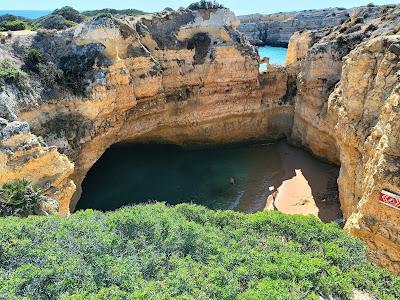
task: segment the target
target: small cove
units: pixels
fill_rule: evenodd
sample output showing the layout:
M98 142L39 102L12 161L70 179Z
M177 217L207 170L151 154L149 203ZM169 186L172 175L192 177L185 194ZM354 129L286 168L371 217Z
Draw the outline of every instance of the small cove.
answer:
M285 188L300 172L309 192L292 191L288 189L282 190L282 196L289 191L293 196L290 203L282 200L278 207L289 207L291 213L303 213L309 210L299 209L311 201L314 207L315 214L325 221L331 221L340 217L340 208L336 197L332 196L337 194L336 180L338 176L338 167L320 161L304 150L292 147L284 141L271 144L240 144L191 148L162 144L123 144L115 145L108 149L87 175L83 183L83 193L76 209L95 209L105 211L114 210L127 205L158 201L166 202L172 205L185 202L199 204L213 209L230 210L252 213L266 209L270 186Z

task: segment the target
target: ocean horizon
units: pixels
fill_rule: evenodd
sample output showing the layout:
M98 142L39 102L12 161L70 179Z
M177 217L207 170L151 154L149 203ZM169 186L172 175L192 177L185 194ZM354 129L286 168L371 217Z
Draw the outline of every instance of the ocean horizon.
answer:
M36 19L46 15L52 12L51 10L0 10L0 15L10 14L25 18L32 19Z

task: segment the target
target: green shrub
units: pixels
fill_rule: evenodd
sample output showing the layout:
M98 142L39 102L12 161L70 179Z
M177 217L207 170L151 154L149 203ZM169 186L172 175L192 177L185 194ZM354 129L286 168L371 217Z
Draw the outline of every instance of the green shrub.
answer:
M47 61L46 57L42 51L36 48L32 48L27 50L25 57L25 68L29 71L33 72L39 75L38 77L45 89L49 89L53 87L54 83L61 79L63 75L63 71L58 68L54 63Z
M19 68L14 65L11 61L7 59L2 59L4 60L0 60L0 91L4 89L6 85L13 85L22 93L29 93L30 89L27 83L27 77L26 73Z
M0 15L0 31L12 31L29 29L30 27L29 20L13 15L9 14L4 14L6 15Z
M11 21L16 21L20 19L20 17L10 14L3 14L5 15L0 15L0 23Z
M3 184L0 188L0 217L11 216L27 216L33 214L35 210L39 207L40 202L40 198L43 196L43 192L40 188L31 186L29 181L25 180L18 180Z
M193 3L188 6L188 9L192 10L209 9L220 9L224 8L224 6L215 1L207 1L203 0L198 2Z
M66 20L71 21L75 23L81 23L84 19L80 12L69 6L66 6L60 9L56 9L52 14L53 15L59 15L65 18Z
M39 19L34 23L33 27L35 30L40 29L44 29L53 30L51 29L57 30L61 30L76 26L78 24L74 22L66 19L61 15L49 15Z
M36 30L42 29L55 30L63 30L68 28L73 27L80 23L84 21L84 16L78 11L71 7L67 6L60 9L55 10L50 14L46 16L40 18L33 23L33 29Z
M24 30L28 28L28 24L26 22L19 20L15 20L17 21L11 21L5 22L0 25L2 31L13 31Z
M113 14L104 12L102 13L98 13L100 14L95 15L93 19L96 20L102 19L103 18L107 18L111 19L113 18Z
M131 16L140 14L144 14L144 12L139 10L133 9L126 9L122 10L112 9L100 9L102 10L98 10L86 11L81 14L88 17L92 17L97 16L102 14L121 15L129 15Z
M359 240L350 236L334 224L324 224L314 217L290 216L274 212L263 212L255 214L243 214L230 211L213 211L202 207L185 204L170 208L160 203L124 208L115 212L103 213L89 210L75 213L68 219L56 217L39 218L33 216L23 219L13 217L0 219L0 298L11 299L317 299L321 296L334 296L339 299L349 299L355 288L365 291L379 299L400 299L400 279L368 262L366 250Z
M25 60L25 65L30 69L37 69L38 64L45 62L45 57L43 53L39 50L35 48L31 48L27 50Z

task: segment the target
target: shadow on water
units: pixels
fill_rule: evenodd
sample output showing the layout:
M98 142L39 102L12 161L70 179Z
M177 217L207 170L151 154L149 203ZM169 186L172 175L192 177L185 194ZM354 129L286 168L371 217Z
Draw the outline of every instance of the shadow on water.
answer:
M89 172L83 183L83 193L76 209L90 208L105 211L114 210L125 205L156 201L162 201L171 204L190 202L206 206L212 209L230 209L251 213L264 210L270 192L269 186L279 187L284 181L296 176L295 170L300 169L308 182L319 210L319 217L325 221L332 221L332 210L341 214L337 200L327 201L321 193L326 193L332 189L337 193L336 181L338 174L338 168L318 160L304 150L291 147L285 141L273 144L239 144L215 147L187 148L174 145L142 144L115 145L109 149L105 153Z

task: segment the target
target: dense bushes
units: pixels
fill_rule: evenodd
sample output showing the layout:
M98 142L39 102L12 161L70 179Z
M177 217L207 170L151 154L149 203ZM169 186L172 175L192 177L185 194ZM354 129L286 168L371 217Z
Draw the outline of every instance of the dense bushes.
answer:
M34 23L34 29L39 29L39 28L52 30L50 29L61 30L66 29L74 26L77 25L76 23L65 19L63 16L59 15L49 15L39 19L38 21Z
M241 299L317 299L321 295L334 295L342 299L350 298L355 288L366 291L380 299L400 299L400 280L369 263L362 243L344 232L335 225L325 225L314 217L286 216L275 212L246 215L229 211L217 212L191 205L181 205L169 208L162 204L129 207L106 214L93 211L78 212L67 219L30 217L26 219L12 218L0 219L0 298L10 299Z
M26 70L32 74L32 72L38 75L38 78L43 85L45 90L54 88L54 84L58 81L63 77L63 71L60 69L53 63L48 60L43 52L35 48L31 48L26 51L25 59L24 60L25 64L24 66Z
M188 6L188 9L194 10L207 9L221 9L225 7L215 1L207 1L203 0L198 2L193 3Z
M57 9L51 14L55 15L59 15L65 18L66 20L77 23L81 23L84 19L80 12L69 6L66 6L60 9Z
M13 31L29 29L30 26L27 20L25 20L17 16L8 14L6 14L0 16L0 31Z

